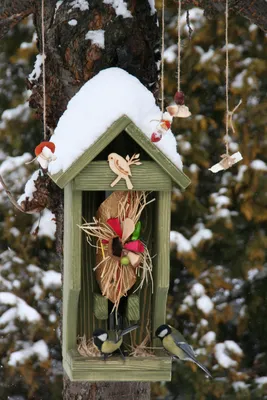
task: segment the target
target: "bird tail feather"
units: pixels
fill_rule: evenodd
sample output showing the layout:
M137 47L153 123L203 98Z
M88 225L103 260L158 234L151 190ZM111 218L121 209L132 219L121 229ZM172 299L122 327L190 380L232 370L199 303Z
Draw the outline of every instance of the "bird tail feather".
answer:
M133 325L121 331L120 336L123 336L128 333L138 328L139 326L140 325L136 324L134 325Z
M192 359L195 363L196 364L206 373L206 376L207 374L209 378L213 379L212 375L210 373L204 365L203 365L195 359Z

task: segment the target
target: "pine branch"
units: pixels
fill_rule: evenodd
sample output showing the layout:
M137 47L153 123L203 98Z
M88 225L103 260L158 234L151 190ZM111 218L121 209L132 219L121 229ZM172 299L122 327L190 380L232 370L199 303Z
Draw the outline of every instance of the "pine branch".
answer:
M0 39L12 28L16 25L22 20L29 15L33 13L34 7L34 0L2 0L1 3L3 2L3 5L0 5Z

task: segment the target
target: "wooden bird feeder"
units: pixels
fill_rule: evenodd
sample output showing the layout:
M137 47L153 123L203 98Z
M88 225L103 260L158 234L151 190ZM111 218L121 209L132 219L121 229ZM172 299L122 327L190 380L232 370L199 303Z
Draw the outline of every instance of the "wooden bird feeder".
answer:
M129 154L140 154L141 165L133 167L131 179L133 190L150 192L155 201L146 208L141 217L142 229L142 239L150 251L153 262L153 294L151 281L147 282L140 291L133 293L133 289L121 300L124 328L136 322L141 326L134 333L135 344L140 344L147 335L147 326L151 334L150 345L160 346L159 340L153 341L155 329L165 322L167 296L169 287L170 264L169 255L171 203L172 185L177 185L184 190L190 183L189 178L168 159L127 116L122 116L89 148L65 171L51 176L53 180L60 188L64 188L64 276L63 299L63 366L71 381L171 381L171 359L161 350L155 350L155 357L127 357L125 362L115 354L105 362L99 357L84 358L77 352L77 338L85 335L89 340L95 328L111 329L109 317L113 305L102 295L93 270L96 264L96 250L87 243L86 236L77 225L83 224L82 220L92 221L99 206L112 191L127 191L126 181L122 179L112 188L110 186L115 177L107 162L109 154L116 152L125 158ZM126 336L124 342L128 342Z

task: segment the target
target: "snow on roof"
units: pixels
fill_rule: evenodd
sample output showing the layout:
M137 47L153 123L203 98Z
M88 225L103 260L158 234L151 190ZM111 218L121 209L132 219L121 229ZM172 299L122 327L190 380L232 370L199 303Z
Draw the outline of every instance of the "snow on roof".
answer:
M26 349L24 349L11 353L8 363L9 366L13 366L14 367L18 364L22 364L31 357L36 356L41 362L47 360L49 356L49 350L47 344L43 341L45 340L39 340Z
M55 154L57 159L49 164L49 171L52 175L62 171L66 171L76 159L80 157L112 124L122 116L126 115L150 138L158 122L153 120L160 120L161 116L161 112L159 108L155 103L155 99L150 91L141 84L139 80L122 69L116 68L110 68L102 71L93 78L84 84L77 94L71 99L66 110L60 119L51 140L56 146ZM182 161L176 149L177 145L175 137L170 130L164 136L161 141L155 144L179 169L182 169Z

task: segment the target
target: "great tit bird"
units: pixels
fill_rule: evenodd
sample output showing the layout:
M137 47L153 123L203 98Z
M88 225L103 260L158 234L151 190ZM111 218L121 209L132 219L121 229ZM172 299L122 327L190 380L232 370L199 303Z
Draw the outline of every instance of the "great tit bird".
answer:
M106 331L102 329L96 329L93 333L93 338L95 346L99 349L105 360L113 353L117 350L119 350L121 355L123 359L125 358L122 352L120 347L121 347L123 340L123 336L139 327L139 325L133 325L117 333L116 334L114 339L111 339Z
M192 361L197 365L211 378L212 377L208 370L199 362L197 360L193 350L189 344L186 341L182 334L178 331L167 324L163 324L157 328L155 334L162 342L164 349L171 355L182 360L188 360Z

